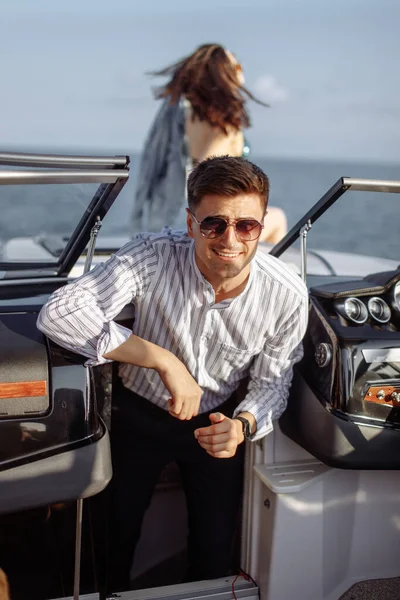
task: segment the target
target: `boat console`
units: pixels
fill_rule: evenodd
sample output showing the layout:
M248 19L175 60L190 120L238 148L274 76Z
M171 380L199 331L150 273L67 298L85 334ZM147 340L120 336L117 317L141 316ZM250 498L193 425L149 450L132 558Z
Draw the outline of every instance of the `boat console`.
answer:
M303 380L302 393L290 399L288 410L281 419L281 427L284 432L322 461L334 467L365 469L396 469L400 468L400 280L400 271L379 274L357 281L317 286L310 289L310 303L309 326L304 341L304 357L297 369L297 376Z
M322 282L322 278L308 278L310 297L309 325L304 340L304 358L295 368L295 376L287 409L281 418L280 425L283 432L313 455L330 466L347 469L400 469L400 265L397 270L373 274L363 278L352 278L331 277ZM314 221L347 190L400 192L400 183L342 178L295 228L303 239L303 257L305 258L305 238ZM305 261L303 261L303 278L307 277ZM279 256L281 252L275 248L272 253Z

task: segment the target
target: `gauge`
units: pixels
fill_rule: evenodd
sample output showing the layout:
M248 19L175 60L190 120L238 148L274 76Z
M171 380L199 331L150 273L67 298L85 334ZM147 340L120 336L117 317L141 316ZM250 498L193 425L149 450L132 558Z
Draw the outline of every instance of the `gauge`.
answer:
M359 298L355 297L350 297L343 300L336 300L334 306L338 313L354 323L361 324L365 323L368 317L368 311L366 306Z
M368 313L365 304L359 299L355 297L347 298L344 303L344 310L347 318L357 323L361 324L365 322L368 317Z
M386 323L390 320L391 316L391 311L389 306L382 298L378 297L371 297L368 301L368 310L372 318L380 323Z
M332 357L332 348L331 344L326 343L322 342L316 346L315 355L315 360L318 366L322 368L328 365Z

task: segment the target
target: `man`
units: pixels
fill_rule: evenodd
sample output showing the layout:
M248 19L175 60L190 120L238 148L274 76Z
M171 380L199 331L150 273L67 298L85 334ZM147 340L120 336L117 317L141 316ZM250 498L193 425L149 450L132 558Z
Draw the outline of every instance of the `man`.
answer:
M189 579L198 580L224 576L231 566L231 547L241 497L244 439L258 440L273 430L273 422L285 409L294 363L301 358L301 341L307 325L307 290L300 278L280 261L257 250L268 200L269 180L259 168L244 159L225 156L208 159L191 172L188 181L187 232L175 232L167 228L157 234L140 234L108 260L71 284L55 292L39 314L38 326L48 336L63 346L88 357L88 365L118 360L120 381L115 391L111 432L114 475L113 479L112 568L114 590L127 588L133 553L140 535L141 523L162 469L171 461L177 461L187 499L189 520ZM128 302L135 306L133 332L112 320ZM250 378L245 398L236 407L235 390L246 378Z

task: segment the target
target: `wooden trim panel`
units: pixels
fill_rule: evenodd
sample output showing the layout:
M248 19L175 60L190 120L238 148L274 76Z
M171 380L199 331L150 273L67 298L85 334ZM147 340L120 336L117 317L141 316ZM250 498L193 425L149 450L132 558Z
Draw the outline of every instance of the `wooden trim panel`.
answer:
M400 387L391 385L383 385L381 386L371 386L368 390L364 397L364 401L371 402L379 404L383 404L390 405L397 408L400 404Z
M47 383L44 379L40 381L12 382L6 383L0 383L0 399L20 398L29 397L42 397L47 395Z

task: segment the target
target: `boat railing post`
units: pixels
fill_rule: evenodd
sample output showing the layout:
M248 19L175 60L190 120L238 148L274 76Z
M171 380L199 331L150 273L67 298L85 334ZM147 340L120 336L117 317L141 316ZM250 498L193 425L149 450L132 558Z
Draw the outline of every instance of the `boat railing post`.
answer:
M76 507L76 521L75 544L75 550L74 573L74 579L73 600L79 600L80 582L81 553L82 524L83 508L83 499L81 498L77 500Z
M99 217L98 217L95 223L92 228L88 245L87 254L83 271L84 274L88 272L90 269L94 253L97 237L102 225L102 222Z
M309 219L306 224L301 228L300 233L301 257L301 277L306 284L307 272L307 248L306 250L307 242L307 235L312 226L311 222Z
M78 498L76 505L76 520L75 543L74 577L73 600L79 600L80 582L81 560L82 523L83 515L83 498ZM92 228L88 245L87 254L83 271L84 274L89 272L93 257L98 233L102 225L102 221L98 218Z

